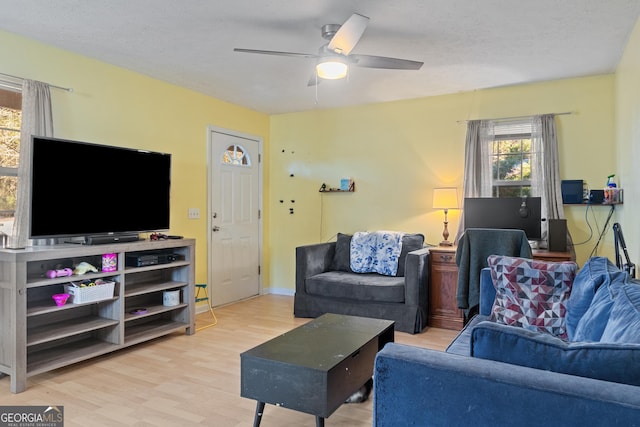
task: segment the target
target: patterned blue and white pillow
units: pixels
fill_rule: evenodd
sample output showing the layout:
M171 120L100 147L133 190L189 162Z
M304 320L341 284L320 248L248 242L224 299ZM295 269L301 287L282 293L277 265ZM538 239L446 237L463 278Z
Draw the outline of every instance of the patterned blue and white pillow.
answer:
M404 233L387 231L376 231L374 232L356 232L351 239L350 252L350 266L352 271L359 273L365 273L374 272L382 275L395 276L398 269L398 261L402 248L402 240Z

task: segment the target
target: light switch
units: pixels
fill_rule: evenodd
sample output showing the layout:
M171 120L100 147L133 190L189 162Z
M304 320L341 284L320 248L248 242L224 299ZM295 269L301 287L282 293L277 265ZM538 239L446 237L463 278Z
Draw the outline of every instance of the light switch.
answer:
M189 208L188 211L188 218L191 219L199 219L200 217L200 213L199 208Z

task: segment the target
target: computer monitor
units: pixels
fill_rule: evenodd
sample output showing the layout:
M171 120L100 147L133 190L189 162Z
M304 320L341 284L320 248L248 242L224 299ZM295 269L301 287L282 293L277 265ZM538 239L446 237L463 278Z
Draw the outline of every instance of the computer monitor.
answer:
M508 229L520 229L524 231L528 240L541 240L541 197L502 197L500 198L464 198L464 224L465 228L485 228Z

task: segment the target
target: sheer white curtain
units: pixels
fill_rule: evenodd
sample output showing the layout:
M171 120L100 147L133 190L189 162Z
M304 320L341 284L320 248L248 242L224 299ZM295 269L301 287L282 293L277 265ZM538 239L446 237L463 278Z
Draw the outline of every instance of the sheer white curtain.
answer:
M559 170L559 157L555 118L554 114L532 116L532 119L532 191L532 195L541 197L542 218L549 219L565 219L561 190L561 180ZM570 233L567 228L567 247L575 260L575 251ZM547 237L548 224L545 220L542 224L543 239Z
M18 185L15 218L12 234L13 238L12 247L25 247L28 243L30 209L29 211L30 194L31 135L44 136L53 136L53 123L50 90L49 84L25 79L22 86L22 117L19 164L18 169Z
M465 146L465 162L463 184L463 197L492 197L492 167L490 154L494 131L493 122L486 120L472 120L467 123L467 132ZM461 214L455 242L457 243L464 231L464 216Z
M561 180L559 172L559 163L558 146L554 113L520 119L512 122L531 126L532 151L531 166L532 174L531 178L532 188L531 196L541 196L542 206L542 218L549 219L565 219L561 191ZM505 121L481 120L468 121L465 151L465 163L463 189L463 197L492 197L492 184L491 145L496 132L496 126L503 125ZM575 260L575 254L570 233L567 229L567 247ZM461 215L456 241L460 238L464 230L464 221ZM547 235L547 222L542 222L543 240Z

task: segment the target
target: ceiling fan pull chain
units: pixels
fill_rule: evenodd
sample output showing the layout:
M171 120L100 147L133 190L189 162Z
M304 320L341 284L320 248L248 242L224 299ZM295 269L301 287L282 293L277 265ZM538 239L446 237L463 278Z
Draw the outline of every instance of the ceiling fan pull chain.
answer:
M318 76L316 72L315 74L315 78L316 82L315 89L315 105L318 105Z

